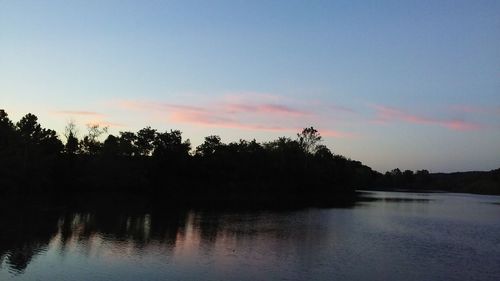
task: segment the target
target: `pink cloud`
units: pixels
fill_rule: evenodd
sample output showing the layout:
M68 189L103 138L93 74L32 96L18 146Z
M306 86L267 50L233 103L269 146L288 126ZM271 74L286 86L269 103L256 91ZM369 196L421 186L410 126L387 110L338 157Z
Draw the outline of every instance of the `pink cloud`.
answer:
M126 125L121 123L117 123L103 120L94 120L86 123L86 125L99 125L99 127L125 127Z
M107 116L98 112L90 111L67 110L60 110L58 111L52 111L51 114L61 115L78 116L80 120L81 119L85 120L86 121L82 121L87 125L98 125L101 127L126 127L126 125L122 123L118 123L109 121L102 119Z
M243 123L233 119L197 112L175 112L170 115L170 120L176 122L186 123L204 126L236 129L243 130L265 131L276 132L290 132L295 133L299 132L304 128L281 126L262 125L253 123ZM350 138L355 136L351 133L325 129L326 130L320 130L320 134L327 137L340 138Z
M263 112L277 114L300 115L299 116L308 114L307 112L300 110L294 109L285 105L271 104L263 104L258 107L259 110Z
M356 136L356 134L348 132L346 132L335 130L326 129L324 130L319 130L320 134L323 136L338 138L355 138Z
M215 114L201 112L191 111L175 111L171 113L170 112L169 117L170 121L177 122L185 123L189 123L203 125L226 124L234 123L235 121L229 118L218 116Z
M233 97L229 103L226 99L204 104L203 106L195 105L173 104L169 103L145 101L120 101L116 104L124 109L163 115L169 122L188 124L198 126L228 128L244 130L270 131L277 132L299 132L302 128L295 126L305 122L309 124L316 122L319 117L318 113L310 113L305 110L294 108L286 104L277 101L269 102L246 102L240 97L235 98ZM331 130L325 130L324 135L328 137L352 137L353 134Z
M120 101L116 104L120 107L124 109L144 111L143 110L169 111L167 110L179 110L200 111L204 111L205 109L201 107L192 106L186 105L172 104L160 102L142 101L136 101L127 100L123 101Z
M193 112L183 111L177 111L179 112L174 112L169 115L170 121L195 125L213 127L230 128L234 129L251 130L281 131L288 131L293 129L277 126L267 126L255 124L242 123L242 122L229 118L216 115L218 114L208 113Z
M271 115L278 116L294 116L298 117L310 114L303 110L296 109L283 104L260 103L231 103L217 102L203 106L195 106L179 104L175 104L156 102L134 101L121 101L117 103L120 108L131 110L148 111L152 110L156 111L169 112L183 111L188 112L207 113L214 112L221 114L232 116L240 114L243 114L259 116Z
M228 128L244 130L266 131L279 132L290 132L295 133L300 132L303 128L280 126L273 126L248 123L243 123L236 120L222 117L215 115L201 113L187 112L175 112L170 115L170 120L176 122L185 123L203 126L216 127ZM327 137L342 138L353 138L355 135L351 133L334 130L324 129L326 130L320 130L320 134Z
M450 120L448 121L440 121L441 125L449 129L460 131L466 131L475 130L483 128L483 126L479 124L460 120Z
M441 119L431 118L424 116L412 114L396 108L383 106L374 106L376 110L376 117L373 122L380 123L386 123L393 122L397 121L410 123L415 124L428 125L432 125L444 127L451 130L462 131L467 131L476 130L484 127L480 124L466 121L462 120L450 119Z
M97 112L89 111L85 111L67 110L60 110L58 111L54 111L50 112L53 114L62 115L67 115L86 116L95 116L93 117L101 116L101 117L105 115Z
M298 116L308 115L309 113L305 111L292 108L286 105L280 104L272 104L268 103L260 104L253 104L249 103L245 104L241 103L229 103L227 104L223 104L223 110L233 114L244 113L256 113L289 115Z

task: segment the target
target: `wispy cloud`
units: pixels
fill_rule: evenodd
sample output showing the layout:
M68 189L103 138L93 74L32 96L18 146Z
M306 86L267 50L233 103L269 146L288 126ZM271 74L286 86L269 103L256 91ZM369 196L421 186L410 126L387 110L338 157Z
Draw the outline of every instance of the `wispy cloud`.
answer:
M87 111L69 110L56 110L58 111L53 111L50 113L58 115L80 116L85 116L98 117L102 117L105 115L100 113L92 111Z
M127 109L131 109L143 111L159 111L165 114L170 122L187 124L201 126L229 128L247 130L284 131L293 130L290 128L279 126L255 124L250 120L246 120L239 118L241 114L258 116L267 115L273 115L282 112L286 115L302 115L302 111L294 110L286 106L274 105L248 105L232 103L233 104L222 103L212 104L204 106L193 106L178 104L147 102L125 101L118 104Z
M337 138L356 138L360 136L354 133L346 132L337 130L325 129L320 129L319 131L322 136L332 137Z
M451 130L460 131L466 131L477 130L483 128L482 124L456 119L441 119L428 117L426 116L409 113L397 108L377 105L375 105L376 115L373 121L377 123L403 122L415 124L428 125L440 126Z
M264 104L254 104L232 103L228 103L226 104L222 104L224 111L235 114L240 113L261 113L268 114L285 115L302 116L310 114L307 111L303 110L296 109L286 105L280 104L262 103Z
M321 118L317 113L313 113L301 108L295 107L278 100L274 96L267 100L264 98L258 101L238 96L227 96L222 99L193 105L167 103L163 102L127 100L115 102L119 107L123 109L141 112L159 114L167 121L175 123L180 123L197 126L227 128L243 130L267 131L280 132L298 132L304 123L310 124L311 123L315 124ZM330 137L352 137L353 135L349 133L332 130L325 130L323 135Z
M86 122L86 125L90 126L91 125L99 125L97 126L102 127L121 128L126 127L126 124L113 122L108 121L104 120L94 120Z
M168 113L171 122L188 123L202 125L220 125L236 123L236 121L230 118L217 115L218 114L211 113L207 111L178 110Z
M126 125L122 123L105 120L108 116L104 114L97 112L93 111L75 110L59 110L55 111L51 111L50 113L56 115L63 115L67 116L74 117L84 124L89 125L98 125L101 127L126 127Z
M121 101L117 104L125 109L143 110L147 109L152 110L160 110L165 111L174 110L178 110L194 112L211 112L216 111L225 114L232 114L230 115L246 113L259 114L259 113L266 114L287 115L302 116L310 114L304 110L299 110L283 104L259 103L238 103L218 102L211 104L207 104L204 106L196 106L158 102L144 101L132 101Z
M170 115L170 121L210 127L218 127L245 130L261 131L282 132L288 132L295 133L303 129L299 127L276 126L251 123L244 123L234 119L222 117L204 113L196 112L175 112ZM342 138L351 138L355 137L355 134L336 130L325 129L320 131L320 134L327 137Z

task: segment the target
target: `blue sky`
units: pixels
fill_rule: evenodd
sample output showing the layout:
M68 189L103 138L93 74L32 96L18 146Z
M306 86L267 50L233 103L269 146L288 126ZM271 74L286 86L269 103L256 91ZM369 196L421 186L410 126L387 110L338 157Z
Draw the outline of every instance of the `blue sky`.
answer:
M8 1L0 0L0 104L15 121L28 112L36 113L43 125L61 131L68 120L78 121L82 135L88 122L109 125L111 133L127 130L136 130L148 125L161 129L179 129L196 145L208 134L218 134L226 141L254 138L263 142L280 136L293 136L300 128L313 125L323 132L325 142L334 152L359 160L381 172L397 167L404 169L428 169L432 171L487 170L500 167L500 8L499 1Z

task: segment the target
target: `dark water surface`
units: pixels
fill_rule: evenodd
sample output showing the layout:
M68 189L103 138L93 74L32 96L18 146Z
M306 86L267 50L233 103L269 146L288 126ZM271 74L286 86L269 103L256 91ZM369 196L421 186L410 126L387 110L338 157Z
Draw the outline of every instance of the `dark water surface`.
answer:
M267 280L500 280L500 196L490 196L443 193L418 193L372 192L366 194L367 199L351 208L308 209L281 211L241 211L167 210L151 212L105 211L85 212L50 210L19 214L15 211L0 214L0 280Z

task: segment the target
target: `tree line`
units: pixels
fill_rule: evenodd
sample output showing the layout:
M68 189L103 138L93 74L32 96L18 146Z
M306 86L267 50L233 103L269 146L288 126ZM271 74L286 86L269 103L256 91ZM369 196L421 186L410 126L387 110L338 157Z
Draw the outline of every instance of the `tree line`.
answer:
M431 173L427 170L418 170L414 172L410 170L401 171L397 168L382 174L378 175L374 185L371 186L370 189L379 188L391 190L400 189L418 191L424 191L431 190L470 193L491 194L500 194L500 168L489 171L475 171L447 173Z
M353 194L355 189L372 184L378 173L361 163L333 153L330 149L321 143L322 137L314 127L304 128L295 138L285 137L261 143L254 139L225 143L216 135L207 136L199 146L193 148L189 139L184 139L180 130L159 131L150 127L146 127L136 132L124 131L114 135L98 125L89 125L85 134L79 138L76 126L72 121L66 126L62 140L54 130L43 128L34 114L26 114L16 123L12 122L4 110L0 110L0 158L2 162L0 173L0 193L29 193L101 192L105 191L120 192L136 192L165 195L172 198L195 200L277 200L288 201L324 198L326 194L339 198L347 194Z
M88 124L86 133L80 138L76 126L73 122L68 123L61 137L54 130L43 128L35 115L28 113L16 123L12 122L4 110L0 110L0 194L26 194L84 192L137 192L150 195L160 194L176 200L228 201L249 200L289 202L349 197L358 189L379 189L392 190L396 189L427 190L436 189L448 191L500 194L500 169L487 172L468 172L447 174L395 169L382 174L359 162L334 153L323 144L321 134L312 127L303 129L295 138L285 137L261 143L254 139L225 143L216 135L207 136L199 146L193 147L189 139L185 139L179 130L159 131L150 127L146 127L136 132L124 131L115 135L107 133L107 128Z

